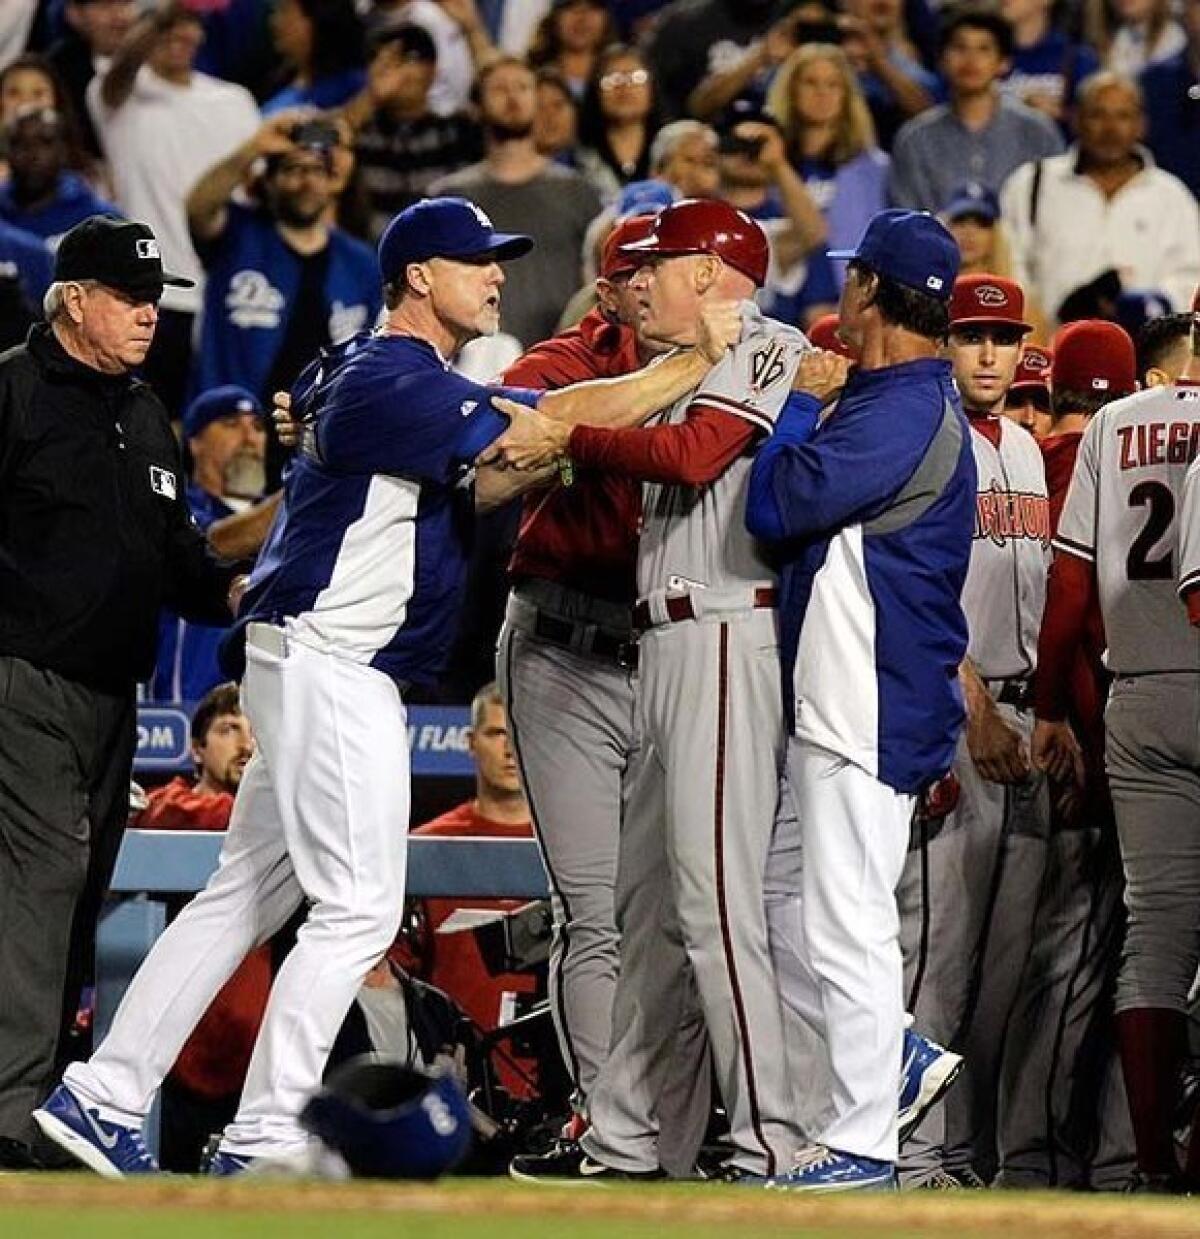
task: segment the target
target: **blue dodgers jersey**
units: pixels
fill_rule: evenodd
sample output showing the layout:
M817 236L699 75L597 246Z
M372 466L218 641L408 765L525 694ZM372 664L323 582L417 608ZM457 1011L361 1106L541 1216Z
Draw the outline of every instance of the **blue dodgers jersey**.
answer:
M520 389L481 386L453 372L429 343L401 335L376 335L325 355L318 373L302 376L295 391L312 429L308 445L286 476L283 503L252 575L234 633L223 646L223 665L233 674L240 668L245 625L256 620L283 626L294 640L373 666L400 682L430 684L442 673L455 632L474 520L472 460L507 427L507 419L492 407L489 397L499 394L534 405L539 394Z
M236 383L267 399L272 394L263 390L287 333L288 311L300 288L302 260L283 240L267 213L234 205L229 206L227 226L216 240L197 245L206 269L205 296L193 391L199 393L223 384ZM328 338L337 344L374 325L381 311L382 297L377 258L372 248L337 228L331 230L323 296Z
M957 671L966 651L968 630L959 599L970 560L975 514L976 476L969 431L946 361L924 359L876 370L853 372L835 411L805 443L785 423L761 449L753 467L747 521L752 533L781 543L780 620L785 705L794 734L846 757L897 791L915 793L949 770L965 714Z

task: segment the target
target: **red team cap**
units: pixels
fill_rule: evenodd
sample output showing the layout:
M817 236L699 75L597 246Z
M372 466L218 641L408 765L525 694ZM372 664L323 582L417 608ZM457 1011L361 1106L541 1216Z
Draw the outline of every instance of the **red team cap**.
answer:
M760 225L744 212L723 201L703 199L684 199L663 209L655 218L652 232L642 240L624 245L622 249L631 256L676 256L696 254L715 254L761 287L765 281L769 262L768 238Z
M1033 328L1024 321L1024 294L1020 285L1012 279L991 274L979 273L962 276L955 282L950 305L951 327L970 325L997 324L1015 327L1027 332Z
M636 270L639 261L632 256L621 252L623 246L643 240L650 235L656 216L652 214L641 214L628 217L616 223L603 244L599 273L600 277L611 280L616 276Z
M1105 394L1114 399L1137 390L1137 372L1135 348L1132 339L1124 329L1112 322L1092 319L1068 323L1055 336L1051 380L1053 389Z
M840 321L837 314L831 313L822 316L816 320L805 330L810 341L815 347L832 352L851 360L856 360L850 349L836 333Z
M1049 394L1051 385L1051 376L1054 354L1047 348L1032 344L1025 344L1010 391L1017 391L1023 389L1039 389Z

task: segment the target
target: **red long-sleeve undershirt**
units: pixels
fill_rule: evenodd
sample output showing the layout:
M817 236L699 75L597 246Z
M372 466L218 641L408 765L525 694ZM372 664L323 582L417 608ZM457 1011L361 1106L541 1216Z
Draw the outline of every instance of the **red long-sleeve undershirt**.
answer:
M1071 673L1096 589L1094 564L1067 552L1059 551L1055 556L1049 573L1046 600L1039 638L1035 690L1035 711L1038 718L1059 721L1066 717L1070 700Z
M734 414L702 405L690 407L685 420L679 424L611 430L578 425L572 430L568 445L569 454L577 465L621 474L641 481L688 485L703 485L716 479L746 448L758 432L753 424Z

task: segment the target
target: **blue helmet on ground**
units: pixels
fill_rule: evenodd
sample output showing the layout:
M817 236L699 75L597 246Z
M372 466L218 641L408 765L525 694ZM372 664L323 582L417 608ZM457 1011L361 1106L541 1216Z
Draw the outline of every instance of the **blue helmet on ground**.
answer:
M434 1179L451 1170L468 1153L472 1132L470 1109L460 1084L447 1073L415 1069L398 1060L378 1055L365 1055L349 1061L331 1073L324 1088L307 1103L300 1117L302 1125L345 1161L354 1177L420 1179Z

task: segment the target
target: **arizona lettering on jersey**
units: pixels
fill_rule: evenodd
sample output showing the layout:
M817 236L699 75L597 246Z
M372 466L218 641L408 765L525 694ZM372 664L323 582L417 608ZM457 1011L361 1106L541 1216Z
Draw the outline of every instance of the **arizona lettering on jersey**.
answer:
M1050 541L1050 510L1042 456L1033 437L1007 418L974 418L971 425L971 441L978 476L975 532L968 575L961 599L970 630L969 655L983 679L1026 678L1036 669L1037 640L1044 603Z
M974 538L988 539L1001 547L1007 540L1027 538L1039 542L1048 550L1051 539L1049 504L1045 494L1004 491L996 483L992 488L977 495Z
M1084 435L1054 544L1056 549L1094 563L1108 646L1104 662L1119 676L1200 669L1200 635L1190 627L1176 594L1180 565L1180 507L1189 459L1200 432L1200 400L1195 387L1181 385L1151 388L1105 406L1092 421Z

